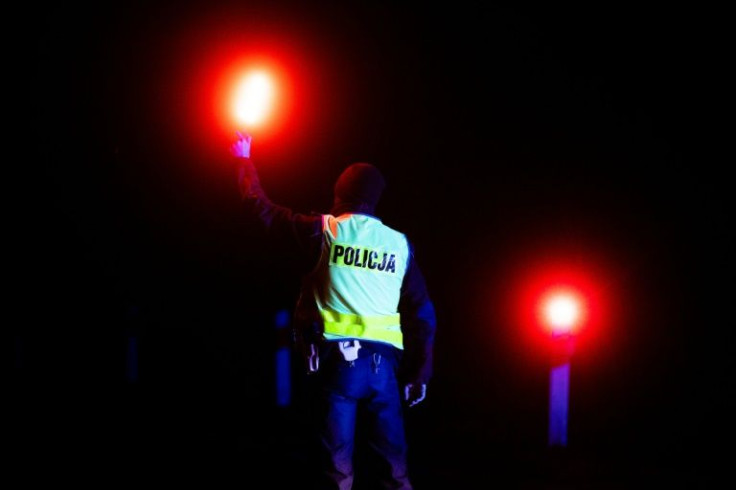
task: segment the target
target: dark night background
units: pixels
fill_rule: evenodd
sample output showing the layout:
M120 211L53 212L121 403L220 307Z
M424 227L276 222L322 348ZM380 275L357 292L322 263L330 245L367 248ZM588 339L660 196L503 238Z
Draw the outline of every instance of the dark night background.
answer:
M436 372L425 402L407 414L416 488L715 488L715 477L733 461L734 412L733 211L730 159L715 150L725 137L726 69L731 63L723 12L608 3L595 6L473 6L468 2L396 7L390 3L190 2L117 2L107 6L57 5L23 13L31 56L19 55L30 77L21 166L31 152L29 190L19 202L23 261L9 260L22 271L14 289L13 358L9 424L17 475L27 484L42 479L105 488L121 482L202 483L208 488L245 487L265 479L265 488L296 488L310 454L302 434L301 383L295 376L293 404L278 407L274 391L274 353L283 340L274 327L276 312L292 309L298 283L293 258L248 226L239 214L237 191L227 149L230 137L209 115L212 79L230 57L269 51L289 66L298 94L284 131L254 139L254 155L264 186L275 201L302 211L327 211L335 177L350 161L369 160L383 169L389 184L378 211L386 223L406 232L414 243L438 313ZM518 324L515 291L539 267L558 262L589 268L606 301L605 320L579 345L572 362L568 447L560 453L546 449L548 355ZM137 373L126 366L129 339L137 341Z

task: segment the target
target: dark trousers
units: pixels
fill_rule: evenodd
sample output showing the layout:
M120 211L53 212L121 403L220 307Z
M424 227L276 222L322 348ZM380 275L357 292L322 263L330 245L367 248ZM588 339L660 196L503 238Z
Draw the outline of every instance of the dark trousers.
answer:
M354 460L356 452L356 441L365 442L364 453L372 462L370 468L370 488L381 489L408 490L412 488L409 478L407 464L407 444L403 416L403 409L397 377L399 351L388 345L363 342L357 360L346 362L335 343L329 341L320 351L320 368L317 374L317 433L320 457L322 483L320 488L347 490L352 489L356 480Z

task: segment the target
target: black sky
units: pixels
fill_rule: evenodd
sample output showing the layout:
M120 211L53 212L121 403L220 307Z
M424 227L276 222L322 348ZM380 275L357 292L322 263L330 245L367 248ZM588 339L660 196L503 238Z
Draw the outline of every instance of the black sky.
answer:
M716 152L726 133L718 118L725 101L727 54L722 12L609 4L583 7L448 4L396 7L387 2L346 2L307 7L297 2L127 2L109 6L55 6L31 16L32 195L23 229L30 241L20 289L32 299L16 336L16 371L22 392L39 385L32 406L43 406L60 392L70 413L100 392L116 398L125 391L124 342L131 331L141 339L140 377L153 393L148 401L161 412L193 401L185 413L195 419L224 413L215 434L238 422L237 409L256 406L268 411L274 312L291 308L297 283L293 258L242 224L227 152L227 135L219 135L202 119L201 80L226 53L279 47L304 73L303 91L309 98L290 132L253 145L265 187L274 200L302 211L327 211L333 178L350 161L369 160L384 169L389 185L378 211L386 222L408 232L438 311L437 372L428 403L415 422L431 424L438 443L480 440L498 451L544 445L547 359L515 330L509 303L516 282L528 265L561 260L599 269L613 319L578 357L572 376L570 440L595 452L672 454L685 462L702 449L712 455L713 434L733 434L733 231L732 188L727 159Z

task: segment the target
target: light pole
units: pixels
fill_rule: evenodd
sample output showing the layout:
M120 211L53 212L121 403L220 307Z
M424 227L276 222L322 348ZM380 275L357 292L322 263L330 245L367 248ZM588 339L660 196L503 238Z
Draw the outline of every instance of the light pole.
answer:
M583 306L583 299L574 291L566 289L556 289L543 296L540 302L540 309L541 317L550 336L551 344L551 362L549 380L548 447L567 447L568 412L570 383L570 361L575 347L575 336L581 325Z

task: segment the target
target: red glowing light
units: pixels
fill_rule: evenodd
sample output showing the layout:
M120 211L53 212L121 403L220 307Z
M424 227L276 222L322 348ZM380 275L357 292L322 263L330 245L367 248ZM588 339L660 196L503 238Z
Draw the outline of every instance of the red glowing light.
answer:
M549 332L554 335L569 334L573 334L577 333L584 323L586 315L585 301L582 295L573 289L558 287L549 290L541 296L538 306L538 316L540 323L546 327Z
M567 236L560 239L546 236L539 240L535 235L525 246L509 245L508 249L500 249L496 258L480 276L489 278L488 286L479 288L473 313L491 325L497 325L496 331L482 332L494 346L503 341L512 359L526 366L532 366L569 341L575 348L579 362L603 365L605 360L617 355L620 343L625 340L617 327L625 321L623 315L627 310L622 302L621 275L627 270L619 265L619 255L606 243L598 243L584 235L571 242Z
M266 135L283 129L287 115L291 115L293 102L293 81L283 64L272 58L264 56L258 57L238 58L222 71L217 82L216 113L228 137L236 131L246 131L250 133L256 133L261 140Z
M574 336L576 344L587 349L593 344L599 345L611 339L604 340L611 332L611 325L617 321L616 311L610 307L614 292L611 288L611 274L604 261L591 255L585 260L578 254L574 260L565 260L564 254L560 253L560 259L544 255L539 258L524 256L520 264L508 273L513 279L506 285L508 312L506 320L524 341L519 348L526 349L530 344L547 348L549 340L568 335Z
M237 121L250 128L261 123L266 119L274 101L276 90L272 79L267 72L260 70L254 70L246 75L238 85L235 91L233 103L234 114Z

